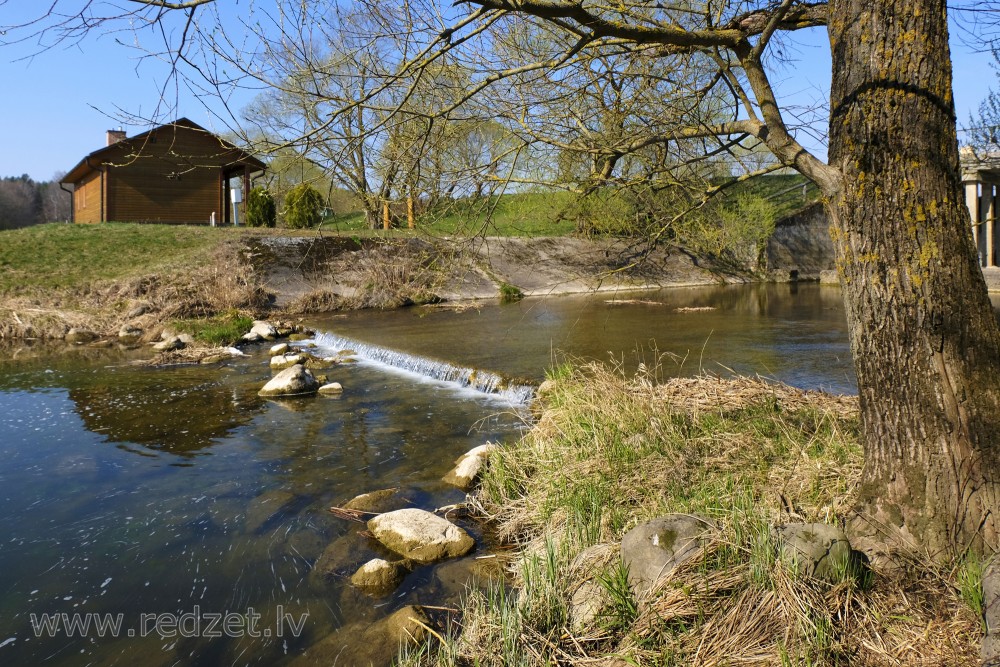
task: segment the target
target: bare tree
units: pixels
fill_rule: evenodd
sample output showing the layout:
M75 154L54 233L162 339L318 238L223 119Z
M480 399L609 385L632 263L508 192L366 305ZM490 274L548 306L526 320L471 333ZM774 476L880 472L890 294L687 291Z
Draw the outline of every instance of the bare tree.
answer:
M60 187L60 181L65 176L65 172L56 172L49 182L39 184L41 203L41 222L69 222L72 215L72 205L71 194Z

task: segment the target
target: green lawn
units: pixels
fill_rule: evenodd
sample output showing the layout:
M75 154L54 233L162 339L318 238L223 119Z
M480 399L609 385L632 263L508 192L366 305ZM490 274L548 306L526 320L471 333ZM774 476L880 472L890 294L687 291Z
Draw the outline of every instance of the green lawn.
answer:
M561 191L513 194L478 201L460 200L439 212L420 216L417 221L418 232L439 236L565 236L575 231L573 221L560 219L559 215L572 200L573 194ZM370 235L374 232L382 234L383 230L371 230L366 227L363 213L357 212L329 218L324 222L323 229L340 233ZM413 234L411 230L397 228L391 230L392 236L405 236Z
M76 225L60 223L51 223L21 229L0 231L0 294L15 294L25 291L26 287L37 289L71 288L104 280L112 280L203 263L217 246L232 236L232 230L206 227L104 223L99 225Z

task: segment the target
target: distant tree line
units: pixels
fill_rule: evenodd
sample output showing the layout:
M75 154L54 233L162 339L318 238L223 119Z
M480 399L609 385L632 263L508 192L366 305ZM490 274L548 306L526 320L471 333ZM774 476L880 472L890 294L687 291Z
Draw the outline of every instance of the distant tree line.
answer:
M52 181L36 182L26 174L18 177L5 177L0 180L0 229L13 229L47 222L68 221L71 215L71 202L70 195L59 187L59 174Z

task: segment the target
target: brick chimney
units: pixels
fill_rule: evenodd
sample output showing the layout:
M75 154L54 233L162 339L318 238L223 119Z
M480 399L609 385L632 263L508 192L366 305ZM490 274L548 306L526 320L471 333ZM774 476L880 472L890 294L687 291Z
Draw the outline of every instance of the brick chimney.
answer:
M107 147L126 139L126 134L124 130L120 127L113 130L107 130Z

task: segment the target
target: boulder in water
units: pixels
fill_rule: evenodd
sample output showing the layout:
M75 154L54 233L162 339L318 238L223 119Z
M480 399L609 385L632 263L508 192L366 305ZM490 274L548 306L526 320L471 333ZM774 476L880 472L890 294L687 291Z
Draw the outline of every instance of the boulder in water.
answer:
M342 509L351 510L367 513L381 513L404 508L408 503L401 493L400 488L396 487L374 491L358 495L343 505Z
M278 331L276 327L270 323L265 321L254 321L253 325L248 335L255 334L261 339L266 340L273 340L279 336Z
M363 564L351 578L351 583L356 587L372 597L382 597L389 594L397 588L410 570L410 561L395 561L391 562L377 557Z
M447 520L424 510L408 508L382 514L368 521L368 529L382 544L394 552L421 563L430 563L447 558L465 555L474 548L475 542L464 530Z
M421 608L413 605L404 607L387 617L372 624L362 622L346 625L311 646L297 659L290 663L290 667L310 667L316 665L343 665L374 666L391 664L398 655L401 647L405 645L415 646L426 640L429 620Z
M470 489L475 482L482 470L484 464L491 453L499 447L494 443L487 443L471 450L458 459L454 468L444 476L443 481L464 490Z
M266 397L289 396L308 395L315 394L319 387L319 383L309 370L300 365L296 364L282 371L276 375L259 391L259 395Z
M271 368L276 370L285 369L297 364L303 364L306 360L306 356L299 354L282 354L284 355L273 356L270 360L269 364Z

